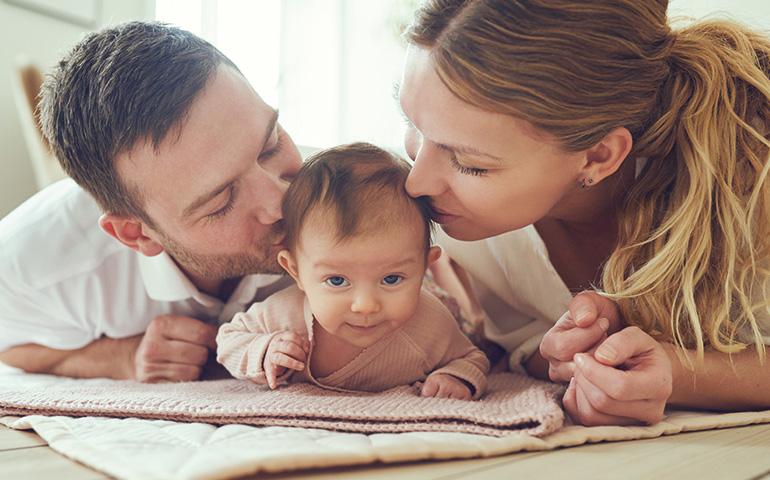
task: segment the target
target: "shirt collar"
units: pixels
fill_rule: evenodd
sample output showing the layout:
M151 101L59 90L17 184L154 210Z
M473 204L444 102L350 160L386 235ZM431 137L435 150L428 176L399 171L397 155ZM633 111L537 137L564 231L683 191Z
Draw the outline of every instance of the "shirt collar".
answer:
M150 257L138 253L139 267L145 288L149 296L154 300L170 302L187 300L191 298L208 307L223 303L214 297L199 291L196 287L166 252L161 252L160 254ZM243 277L227 302L236 302L245 304L253 301L258 289L276 282L282 276L273 274L254 274Z

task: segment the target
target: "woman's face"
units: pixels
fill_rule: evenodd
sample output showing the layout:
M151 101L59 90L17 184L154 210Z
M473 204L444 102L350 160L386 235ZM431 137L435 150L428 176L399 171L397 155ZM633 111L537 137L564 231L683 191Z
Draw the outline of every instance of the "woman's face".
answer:
M565 153L545 134L537 131L528 123L508 115L484 111L455 97L437 75L428 49L409 46L398 98L409 125L405 138L406 151L415 162L405 187L413 197L430 196L437 213L435 219L450 236L462 240L477 240L524 227L567 207L577 190L586 161L585 153Z

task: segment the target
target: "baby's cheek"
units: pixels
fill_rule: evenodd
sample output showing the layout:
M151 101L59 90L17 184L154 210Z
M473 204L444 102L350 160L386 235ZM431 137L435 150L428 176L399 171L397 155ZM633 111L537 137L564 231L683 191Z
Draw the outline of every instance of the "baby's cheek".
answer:
M397 307L397 312L392 316L397 318L398 325L393 325L396 327L400 327L404 323L414 316L417 310L419 298L415 298L412 296L408 296L410 297L405 298L400 302Z

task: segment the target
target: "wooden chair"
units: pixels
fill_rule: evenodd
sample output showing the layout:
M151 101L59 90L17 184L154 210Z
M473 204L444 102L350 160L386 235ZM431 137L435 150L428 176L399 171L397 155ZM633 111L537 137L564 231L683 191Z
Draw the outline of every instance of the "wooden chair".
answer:
M58 162L52 153L40 127L37 105L38 96L43 82L43 76L38 68L25 60L19 59L12 77L12 88L23 136L26 143L38 190L56 181L66 177Z

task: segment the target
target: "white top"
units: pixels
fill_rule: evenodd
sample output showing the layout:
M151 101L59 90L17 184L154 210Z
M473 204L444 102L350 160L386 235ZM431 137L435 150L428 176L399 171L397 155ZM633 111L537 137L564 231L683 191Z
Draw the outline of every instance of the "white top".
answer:
M522 370L521 363L538 350L542 337L562 314L566 311L572 295L551 263L544 243L534 227L530 226L482 240L469 242L453 239L439 228L435 241L444 248L451 258L467 271L474 291L484 311L483 324L485 336L511 352L509 365L511 370Z
M82 347L101 337L122 338L142 333L154 317L163 314L179 314L216 324L230 320L235 313L245 310L250 304L291 283L289 278L278 275L251 275L243 278L226 303L199 291L187 278L165 252L149 258L124 246L101 230L98 223L101 212L94 200L70 179L65 179L40 191L0 221L0 351L22 344L33 343L56 349L74 349Z

